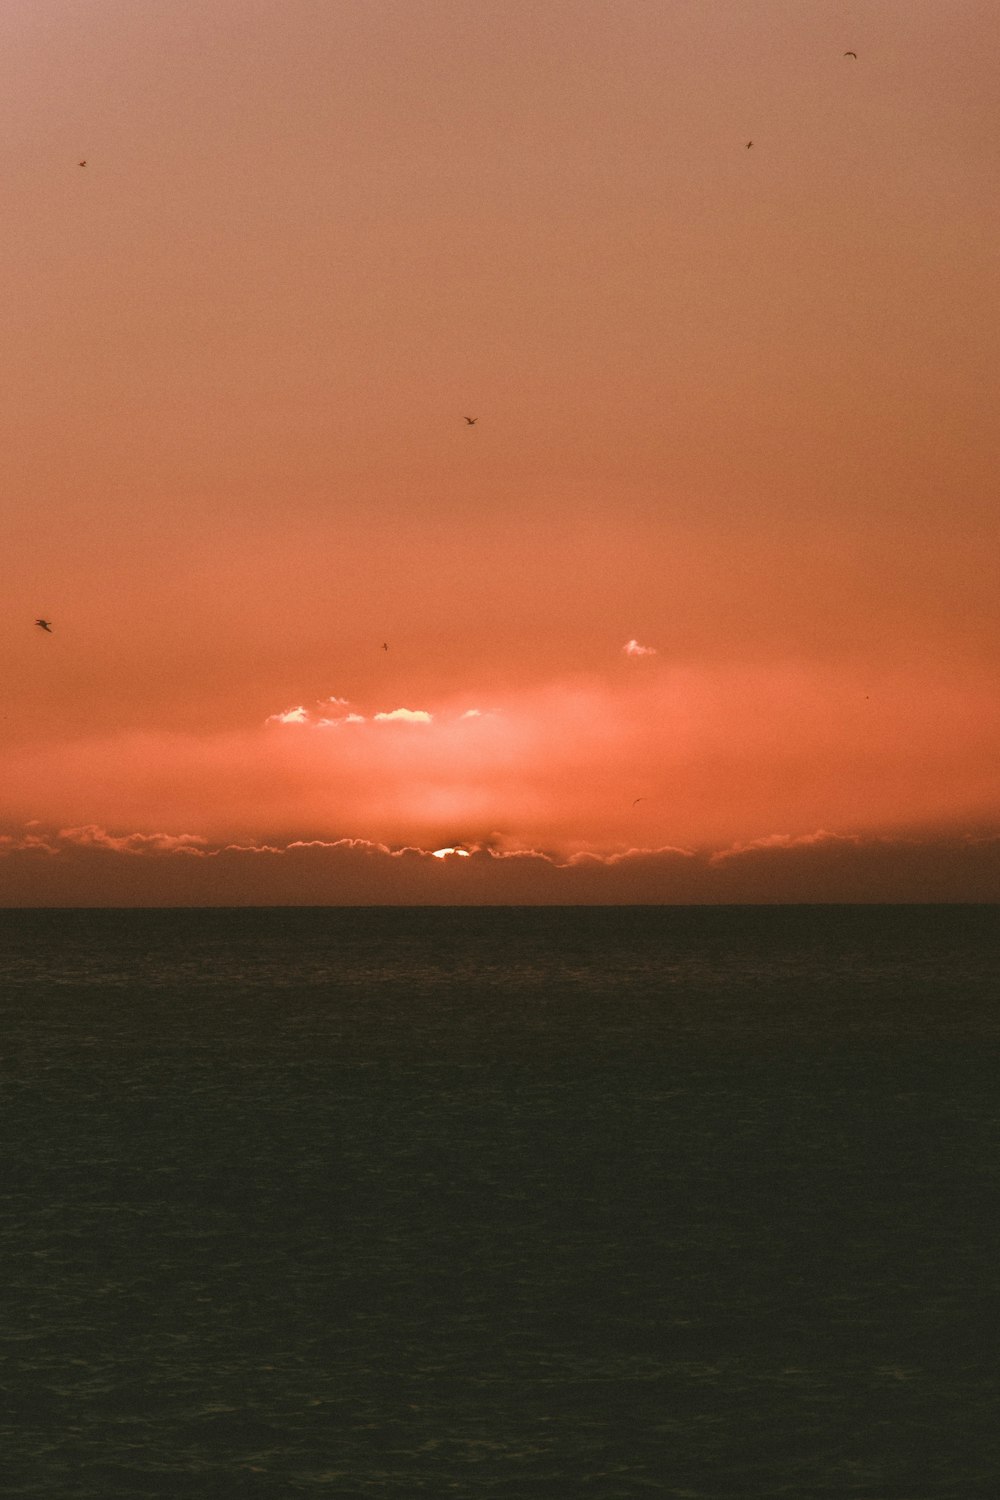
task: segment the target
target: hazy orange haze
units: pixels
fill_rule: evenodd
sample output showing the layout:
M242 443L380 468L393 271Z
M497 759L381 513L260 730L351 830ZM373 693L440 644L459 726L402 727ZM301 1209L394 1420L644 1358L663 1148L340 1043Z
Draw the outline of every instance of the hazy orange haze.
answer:
M0 519L5 582L0 628L0 901L827 899L1000 899L997 451L996 6L983 0L858 0L841 4L462 0L173 0L168 4L10 0L0 21L0 163L4 184ZM430 850L460 844L475 855L428 862Z

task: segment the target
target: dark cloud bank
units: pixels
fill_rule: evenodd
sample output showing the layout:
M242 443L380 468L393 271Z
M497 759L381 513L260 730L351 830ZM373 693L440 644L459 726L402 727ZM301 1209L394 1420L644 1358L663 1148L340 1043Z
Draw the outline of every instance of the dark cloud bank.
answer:
M1000 902L1000 833L895 837L846 836L822 832L799 837L776 836L724 851L634 850L619 855L578 855L566 860L538 851L514 852L483 848L441 859L419 849L393 849L359 840L293 842L273 845L214 845L193 835L116 834L92 827L46 833L36 829L0 835L0 906L437 905Z

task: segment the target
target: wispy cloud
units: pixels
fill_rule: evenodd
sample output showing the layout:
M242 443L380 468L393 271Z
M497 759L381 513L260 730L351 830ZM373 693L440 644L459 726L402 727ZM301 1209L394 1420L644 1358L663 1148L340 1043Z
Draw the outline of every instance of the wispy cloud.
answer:
M351 711L351 705L348 699L332 695L318 701L313 709L301 705L268 716L264 723L282 725L304 725L323 728L333 727L342 723L358 723L365 722L364 716Z
M833 846L839 844L857 845L861 838L856 835L841 835L822 830L798 835L773 834L743 843L736 843L711 855L711 862L715 864L762 852L785 850L800 850L818 845Z
M143 833L133 833L116 837L97 825L86 825L81 827L60 829L56 837L65 844L112 851L117 854L140 855L154 855L184 853L201 855L205 854L208 841L200 836L187 834Z
M658 654L657 648L640 644L637 640L633 638L626 642L622 649L623 653L629 657L644 657Z
M352 724L362 724L367 722L366 716L351 712L340 716L318 717L308 721L315 727L321 729L337 728L343 725Z
M25 832L21 834L0 834L0 857L14 853L31 853L54 854L59 853L59 846L55 835L48 837ZM37 820L32 820L25 827L38 826Z

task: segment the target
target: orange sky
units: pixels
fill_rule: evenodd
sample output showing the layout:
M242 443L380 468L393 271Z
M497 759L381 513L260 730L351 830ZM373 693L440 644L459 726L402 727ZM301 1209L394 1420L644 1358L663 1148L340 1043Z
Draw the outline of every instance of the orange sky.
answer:
M1000 747L997 505L1000 289L995 250L1000 21L993 0L663 0L210 0L9 0L0 17L0 172L3 178L0 529L5 578L0 630L0 901L797 899L1000 899ZM473 859L396 855L462 843Z

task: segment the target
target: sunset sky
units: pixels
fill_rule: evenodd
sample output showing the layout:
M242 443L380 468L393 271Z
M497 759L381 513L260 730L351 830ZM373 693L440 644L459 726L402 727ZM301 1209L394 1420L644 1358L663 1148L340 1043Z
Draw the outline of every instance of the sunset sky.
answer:
M7 0L0 14L0 287L4 305L0 408L0 905L254 902L1000 899L1000 651L998 150L1000 14L994 0Z

